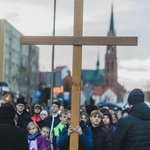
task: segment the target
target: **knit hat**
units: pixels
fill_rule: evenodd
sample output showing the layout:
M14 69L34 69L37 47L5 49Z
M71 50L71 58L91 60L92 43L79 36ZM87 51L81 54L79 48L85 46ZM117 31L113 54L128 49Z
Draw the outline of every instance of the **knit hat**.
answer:
M144 102L144 94L142 90L137 88L133 89L130 93L128 97L128 103L132 105L136 104L137 103Z
M110 120L110 123L113 124L112 116L111 113L107 112L102 115L104 116L108 116Z
M17 99L17 104L20 104L18 103L26 105L26 103L24 99L24 97L21 97Z
M42 110L40 113L40 115L43 114L47 115L45 116L48 117L48 112L46 110Z
M87 105L85 109L86 109L86 112L90 115L93 110L98 110L98 107L94 105L90 104L92 105Z
M2 119L6 119L13 120L15 116L16 112L14 106L12 104L8 103L4 103L0 108L0 121Z

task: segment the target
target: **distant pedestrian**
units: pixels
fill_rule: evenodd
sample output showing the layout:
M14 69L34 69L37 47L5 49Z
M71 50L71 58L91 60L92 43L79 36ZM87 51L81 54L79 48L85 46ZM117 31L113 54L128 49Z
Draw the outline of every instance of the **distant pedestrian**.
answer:
M128 102L130 110L130 111L129 115L120 119L117 126L116 132L113 139L113 150L150 150L150 108L144 102L144 94L142 90L137 88L134 88L130 93L128 97Z
M15 126L15 124L14 120L16 111L15 112L14 106L8 103L4 103L2 107L0 107L0 149L3 150L29 150L29 148L27 140L26 132L22 129Z

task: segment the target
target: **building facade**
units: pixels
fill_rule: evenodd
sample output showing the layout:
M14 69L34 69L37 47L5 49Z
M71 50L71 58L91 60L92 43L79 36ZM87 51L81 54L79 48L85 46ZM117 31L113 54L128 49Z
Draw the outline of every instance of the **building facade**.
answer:
M11 90L12 92L17 93L18 93L24 96L27 100L31 98L34 93L38 88L39 82L39 49L37 46L31 45L20 45L20 36L22 36L22 34L10 24L5 20L0 20L0 81L6 81L10 84Z

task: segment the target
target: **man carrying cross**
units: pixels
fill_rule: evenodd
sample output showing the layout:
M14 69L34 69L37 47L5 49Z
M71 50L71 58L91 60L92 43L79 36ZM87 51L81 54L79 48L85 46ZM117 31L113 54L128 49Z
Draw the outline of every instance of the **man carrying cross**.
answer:
M59 37L61 36L55 37L57 36L49 37L34 37L36 36L28 37L21 37L21 44L25 44L44 45L73 45L73 58L72 85L72 89L71 108L71 113L72 117L71 122L71 126L74 128L79 125L79 121L80 115L79 116L80 104L80 95L81 79L81 75L82 49L82 45L121 45L119 46L127 45L134 46L132 45L137 45L137 38L135 37L86 37L82 37L82 33L83 15L83 0L74 0L74 36L72 37ZM69 150L78 150L79 142L78 137L79 139L79 133L78 135L76 131L70 135L70 146Z

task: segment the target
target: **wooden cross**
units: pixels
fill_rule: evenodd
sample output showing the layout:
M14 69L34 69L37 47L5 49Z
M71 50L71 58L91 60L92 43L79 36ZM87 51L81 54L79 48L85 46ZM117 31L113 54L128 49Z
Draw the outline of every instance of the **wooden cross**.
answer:
M107 37L102 37L82 36L83 16L83 0L74 0L74 36L66 36L22 36L20 40L21 44L24 45L73 45L73 61L72 82L72 88L71 109L71 125L75 128L78 124L79 126L80 114L80 91L81 81L82 51L82 45L116 45L121 46L125 45L132 46L136 46L137 44L137 37L115 37L111 36ZM69 150L78 150L78 139L79 137L77 133L72 133L70 139L70 146Z

